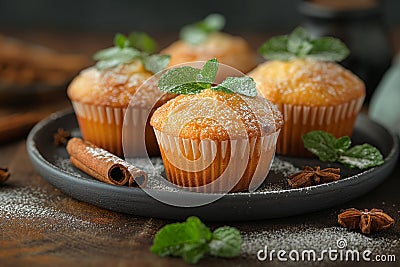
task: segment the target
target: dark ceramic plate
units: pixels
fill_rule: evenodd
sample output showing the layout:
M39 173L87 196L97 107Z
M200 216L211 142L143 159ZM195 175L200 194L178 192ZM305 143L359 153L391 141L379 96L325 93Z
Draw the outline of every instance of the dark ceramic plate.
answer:
M342 179L338 181L302 189L290 189L284 177L284 168L273 167L263 185L254 192L230 193L216 201L203 206L186 208L167 205L152 198L141 189L109 185L95 180L71 166L65 148L53 146L53 134L57 128L61 127L71 132L75 137L80 135L74 113L70 110L54 114L36 125L29 135L27 142L27 149L34 166L43 178L66 194L85 202L110 210L142 216L170 219L183 219L191 215L196 215L207 221L240 221L281 217L316 211L351 200L366 193L382 182L393 170L397 162L399 144L396 136L364 115L358 117L352 139L354 145L367 142L379 148L386 160L383 165L363 171L351 170L342 166ZM164 187L149 189L154 194L171 199L190 199L207 197L207 194L190 192L174 192ZM317 159L301 158L293 158L277 156L275 161L285 165L290 165L300 168L304 165L321 165L321 167L334 166L341 166L337 164L324 164Z

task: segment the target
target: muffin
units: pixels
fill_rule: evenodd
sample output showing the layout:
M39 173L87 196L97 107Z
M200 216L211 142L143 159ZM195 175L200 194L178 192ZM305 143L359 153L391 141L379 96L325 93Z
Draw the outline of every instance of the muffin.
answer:
M74 108L81 132L84 139L111 152L119 156L123 155L122 137L125 112L128 110L129 120L137 130L130 133L129 139L130 151L135 151L135 155L130 156L145 156L146 152L143 147L143 140L145 139L147 153L151 156L159 155L159 149L152 129L147 121L149 110L151 112L174 96L169 94L165 95L158 90L156 84L152 85L140 86L154 74L144 69L143 64L139 61L134 61L127 64L122 64L112 68L100 70L95 67L91 67L84 70L72 81L68 88L67 92ZM135 94L135 100L131 103L131 99Z
M174 184L194 191L205 192L235 192L255 189L262 183L268 174L275 151L276 142L283 123L282 115L276 107L267 100L259 96L253 97L213 90L207 89L197 94L181 95L169 101L154 112L150 123L154 130L159 144L168 180Z
M243 38L225 33L219 32L225 26L225 20L223 16L218 14L211 14L202 21L189 25L184 26L181 30L180 39L169 46L160 52L162 54L169 54L171 58L169 66L173 66L182 63L196 61L205 61L211 58L216 58L219 62L230 66L239 70L244 73L246 73L256 67L256 57L248 43Z
M234 36L224 33L218 32L209 35L203 43L197 45L193 45L180 40L173 43L168 47L161 51L162 54L169 54L171 57L170 66L173 66L182 63L194 61L203 61L212 58L217 58L219 62L235 68L245 73L253 69L256 65L256 60L255 56L247 42L242 37Z
M260 65L248 75L255 80L260 94L278 106L283 115L285 123L277 143L277 153L292 156L308 156L312 155L304 148L301 138L305 133L315 130L321 130L331 133L337 137L346 136L351 136L355 120L362 106L365 95L365 87L363 82L351 72L335 62L330 62L308 59L300 59L296 58L287 61L271 60Z

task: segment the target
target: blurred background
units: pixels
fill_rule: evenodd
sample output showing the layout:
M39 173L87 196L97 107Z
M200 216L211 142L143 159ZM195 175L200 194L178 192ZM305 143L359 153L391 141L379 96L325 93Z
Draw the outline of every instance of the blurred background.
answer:
M249 41L254 51L271 36L291 32L297 25L302 25L314 36L328 35L338 37L348 45L352 54L341 64L350 69L363 79L367 86L367 105L384 75L393 62L394 57L400 49L400 0L338 0L334 1L322 0L251 0L243 1L221 0L216 1L210 0L195 1L181 0L158 1L152 0L141 1L125 0L74 0L64 1L42 0L16 0L10 1L0 0L0 103L9 106L6 113L13 109L17 110L26 109L26 102L33 103L58 99L64 100L64 104L51 109L57 109L68 104L65 95L65 90L70 80L83 68L93 64L90 57L95 51L112 45L113 37L116 32L145 31L152 35L159 43L161 49L178 38L179 30L182 26L202 19L210 13L220 13L226 17L226 32L242 36ZM259 62L264 60L259 56Z
M299 11L299 6L304 1L296 0L253 0L243 1L221 0L204 0L198 1L176 0L162 1L148 0L144 1L132 0L71 0L67 1L37 0L33 1L25 0L1 0L0 5L0 25L4 29L39 30L93 32L108 32L138 30L157 33L162 32L176 33L181 26L203 18L207 15L214 12L220 13L226 16L227 20L226 30L239 33L245 31L255 32L278 31L287 31L303 22L304 17ZM349 3L354 2L354 6L359 5L370 5L374 2L381 4L383 16L383 22L389 29L400 25L400 1L396 0L372 1L348 1L326 1L327 2L335 2L337 7L342 2L348 9ZM310 1L320 3L325 1Z
M275 34L286 33L299 25L303 25L314 35L331 35L341 38L352 49L352 56L343 63L366 81L369 91L373 91L377 84L382 73L386 70L393 55L399 49L400 13L400 0L338 0L334 1L322 0L284 0L280 1L266 0L233 1L229 0L207 0L197 1L177 0L161 1L149 0L145 1L129 0L75 0L63 1L41 0L16 0L10 1L0 0L0 34L16 37L24 41L36 43L55 48L62 52L77 52L89 55L103 47L111 45L113 36L115 32L144 31L156 37L162 48L177 39L179 30L182 26L199 20L211 13L222 13L227 19L225 31L243 36L251 41L254 50L269 37ZM370 66L369 70L364 65Z

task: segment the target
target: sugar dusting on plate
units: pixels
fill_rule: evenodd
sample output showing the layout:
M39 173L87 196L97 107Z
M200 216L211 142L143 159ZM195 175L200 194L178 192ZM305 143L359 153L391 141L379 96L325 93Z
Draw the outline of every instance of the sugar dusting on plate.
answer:
M170 184L165 177L165 170L161 157L154 157L149 160L145 158L133 158L128 160L128 162L146 172L149 176L147 188L157 190L172 192L184 191L185 190ZM295 166L291 163L275 156L271 166L270 172L277 176L283 178L279 181L270 182L268 175L265 181L255 192L263 193L272 192L276 192L288 189L285 178L289 175L299 171L300 169ZM55 160L57 166L63 170L81 177L82 174L74 168L68 159L60 157ZM247 192L238 192L236 193L229 193L232 194L250 194ZM85 177L89 179L89 176Z
M285 177L297 172L301 170L300 169L296 167L291 163L278 158L279 157L275 157L271 166L270 172L271 171L272 171L276 173L280 173Z

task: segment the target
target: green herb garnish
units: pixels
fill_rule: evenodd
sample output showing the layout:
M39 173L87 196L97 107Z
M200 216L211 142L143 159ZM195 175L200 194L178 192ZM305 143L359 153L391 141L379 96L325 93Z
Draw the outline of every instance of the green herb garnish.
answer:
M199 218L193 216L188 218L185 222L169 224L160 229L154 239L151 251L152 252L162 257L169 256L182 257L187 263L195 264L202 258L208 254L219 257L231 258L240 255L242 239L239 231L235 228L226 226L218 228L212 233L209 228L201 222Z
M297 27L291 34L273 37L266 42L259 48L259 52L265 59L272 60L279 60L286 61L297 58L308 58L323 61L341 61L348 56L349 50L343 42L336 38L330 37L311 38L309 34L301 27Z
M185 26L181 29L180 34L180 39L190 44L196 45L202 43L211 33L221 31L225 25L225 19L222 15L218 14L211 14L203 20L196 23Z
M119 33L115 35L114 42L115 46L100 51L94 54L93 58L97 61L96 67L101 70L115 67L122 64L127 64L137 60L141 60L145 69L153 73L157 73L167 67L170 59L170 55L149 55L157 50L157 44L150 36L145 33L139 32L133 32L128 36Z
M236 93L252 97L257 96L256 85L253 79L247 76L241 77L228 77L220 84L213 86L212 85L216 77L218 69L218 61L215 59L211 59L205 63L202 69L199 69L187 66L175 68L172 68L162 75L158 83L160 91L169 93L180 94L196 94L206 89L211 89L217 91L221 91L229 93Z
M323 131L312 131L302 136L302 138L305 148L314 154L318 156L320 160L332 162L338 161L348 167L353 168L365 169L383 164L383 156L377 148L369 144L357 145L350 148L351 144L351 139L347 136L341 137L337 139L331 134Z

